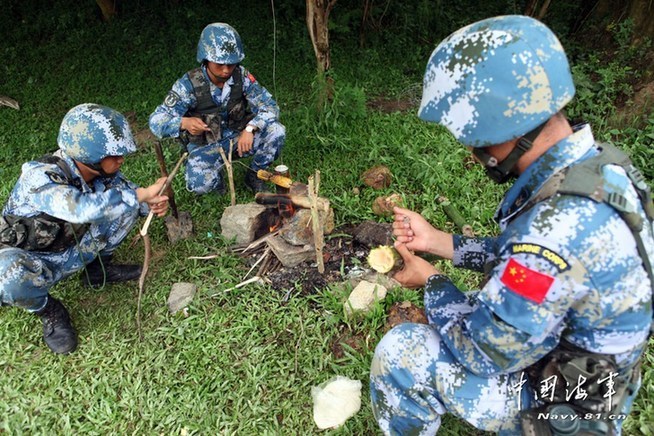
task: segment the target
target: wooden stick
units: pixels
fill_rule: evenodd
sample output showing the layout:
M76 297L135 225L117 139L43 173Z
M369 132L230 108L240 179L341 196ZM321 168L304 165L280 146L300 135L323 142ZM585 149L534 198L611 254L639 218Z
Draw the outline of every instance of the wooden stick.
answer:
M233 168L231 159L233 150L233 140L230 138L229 159L225 154L224 150L219 146L219 151L223 160L223 162L227 170L229 185L231 202L231 206L235 206L236 202L235 193L235 189L233 175Z
M247 285L258 281L262 279L258 276L255 276L251 278L238 284L231 288L226 289L221 292L215 293L211 295L210 296L210 297L214 297L220 295L221 293L225 293L232 290L240 288Z
M271 250L270 247L267 247L264 252L263 254L255 263L245 275L242 279L246 279L251 272L257 267L262 260L268 256Z
M163 151L160 141L155 141L154 146L162 177L169 177L165 161L165 157ZM165 195L167 195L169 199L168 201L170 206L171 212L174 218L178 221L178 211L175 200L173 191L171 186L169 185L166 190Z
M267 234L254 241L244 248L240 253L244 253L249 250L255 248L265 242L270 238L275 236L279 233L281 229L279 229Z
M315 170L315 176L309 177L308 185L309 187L308 191L311 202L311 211L312 225L314 236L314 240L318 270L321 275L325 270L323 258L323 254L324 238L321 221L319 217L318 206L318 192L317 188L320 183L320 170Z
M161 189L160 190L158 195L162 195L175 176L184 160L188 157L188 152L185 152L178 161L173 170L168 176ZM154 214L155 213L151 210L147 217L145 222L143 226L140 231L141 237L146 235Z
M265 193L261 192L255 194L255 202L259 204L270 205L270 204L275 205L279 203L286 204L290 203L298 207L307 209L311 209L311 201L310 196L297 195L291 194L285 194ZM317 206L319 210L326 212L329 210L329 201L324 198L316 197Z

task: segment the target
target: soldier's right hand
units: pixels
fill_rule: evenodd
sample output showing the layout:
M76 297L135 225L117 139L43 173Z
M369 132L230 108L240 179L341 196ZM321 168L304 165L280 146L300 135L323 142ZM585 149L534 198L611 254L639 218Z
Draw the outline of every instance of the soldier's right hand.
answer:
M406 245L406 248L410 250L434 254L445 259L453 259L453 239L451 234L439 230L435 228L430 224L419 214L410 210L398 207L394 207L393 235L397 241Z
M404 262L403 268L392 277L399 282L404 287L411 289L419 288L425 285L427 281L432 275L441 273L434 266L426 260L419 257L412 253L406 244L399 242L395 242L394 246L396 250L402 258Z
M153 184L149 186L144 188L140 187L136 189L137 199L139 203L146 202L151 202L155 197L159 196L159 193L163 187L167 178L168 177L161 177Z
M202 119L195 117L182 117L181 126L180 125L181 130L186 130L193 135L198 135L212 130L208 126Z

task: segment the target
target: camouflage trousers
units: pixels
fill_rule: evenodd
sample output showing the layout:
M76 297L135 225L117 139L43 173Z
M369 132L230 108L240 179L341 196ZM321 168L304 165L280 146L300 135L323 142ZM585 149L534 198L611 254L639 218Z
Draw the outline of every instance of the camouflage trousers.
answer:
M202 146L189 145L189 156L186 167L186 181L188 190L197 194L203 194L213 191L224 189L223 175L221 173L223 161L218 148L222 148L226 156L229 156L230 140L233 144L233 152L236 153L239 133L226 130L223 138L218 142ZM284 144L285 138L285 126L275 121L254 134L254 141L252 149L242 157L254 156L249 167L255 171L268 168L279 155Z
M18 306L32 312L37 311L45 306L50 288L63 279L82 269L99 255L111 255L117 247L125 238L136 223L139 215L137 209L111 222L92 224L77 245L57 253L32 252L17 248L6 248L0 250L0 301L3 305Z
M480 430L499 431L501 435L520 434L518 416L519 411L530 406L528 389L518 389L521 379L521 374L506 374L489 377L475 375L455 359L433 327L428 325L407 323L398 325L386 334L377 346L371 367L370 382L372 405L375 418L384 434L401 435L435 435L441 423L441 416L447 412L451 412Z

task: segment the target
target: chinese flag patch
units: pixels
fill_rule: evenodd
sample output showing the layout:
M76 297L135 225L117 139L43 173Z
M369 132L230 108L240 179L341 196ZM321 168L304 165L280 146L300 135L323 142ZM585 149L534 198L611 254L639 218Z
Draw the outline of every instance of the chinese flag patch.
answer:
M255 81L256 83L256 78L250 73L248 71L248 75L247 75L249 80L254 83Z
M522 265L511 257L502 275L500 281L507 287L514 292L526 298L539 304L543 301L552 284L555 281L553 277L530 269Z

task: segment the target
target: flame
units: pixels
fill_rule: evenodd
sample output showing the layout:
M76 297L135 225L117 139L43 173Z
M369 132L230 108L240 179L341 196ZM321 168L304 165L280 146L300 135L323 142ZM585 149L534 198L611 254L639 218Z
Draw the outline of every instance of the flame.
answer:
M269 227L269 232L271 233L275 231L282 226L282 221L280 220L273 225Z
M283 203L279 202L281 203L278 203L278 208L280 212L280 216L283 218L287 219L292 217L295 213L295 209L291 203L287 203L287 204Z

